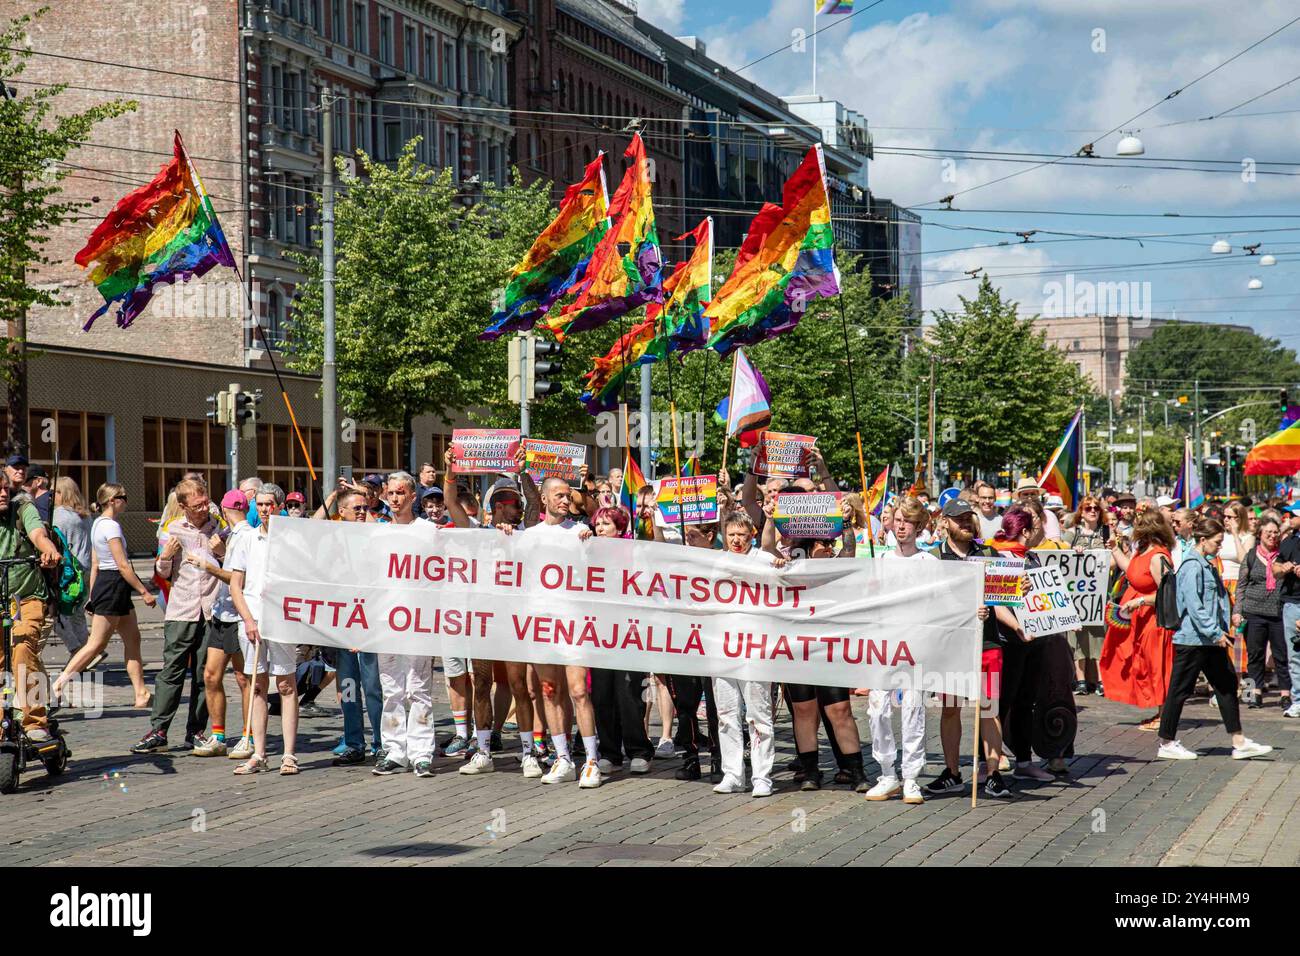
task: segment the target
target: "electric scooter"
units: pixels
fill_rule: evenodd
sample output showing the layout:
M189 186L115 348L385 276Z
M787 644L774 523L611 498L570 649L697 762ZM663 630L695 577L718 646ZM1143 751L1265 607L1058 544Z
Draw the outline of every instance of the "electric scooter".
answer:
M66 769L71 752L54 718L47 721L51 740L38 742L28 738L16 716L16 688L12 676L5 675L0 696L0 795L16 792L20 774L26 770L29 763L41 763L50 777L60 776ZM39 564L39 556L21 558L0 559L0 622L6 666L12 675L13 667L12 627L13 617L8 581L8 570L13 567Z

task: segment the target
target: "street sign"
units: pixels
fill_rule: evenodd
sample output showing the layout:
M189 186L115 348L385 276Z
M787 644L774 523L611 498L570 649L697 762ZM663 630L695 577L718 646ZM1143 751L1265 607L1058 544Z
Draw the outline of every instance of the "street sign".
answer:
M1134 443L1115 443L1108 446L1108 451L1115 453L1135 453L1137 450L1137 445Z
M904 477L904 473L901 467L898 463L894 463L890 473L890 477L896 479L900 479Z

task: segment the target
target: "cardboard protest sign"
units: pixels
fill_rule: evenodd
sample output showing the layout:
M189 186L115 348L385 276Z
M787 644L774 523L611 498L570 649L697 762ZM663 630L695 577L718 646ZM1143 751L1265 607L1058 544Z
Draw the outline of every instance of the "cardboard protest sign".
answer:
M1036 551L1043 563L1053 565L1060 569L1066 590L1070 596L1083 626L1104 626L1111 556L1109 551L1100 549L1078 552L1071 550L1050 550Z
M521 442L525 455L525 469L538 485L547 477L559 477L574 484L579 480L582 465L586 462L587 447L583 445L573 443L526 438Z
M657 519L661 526L675 526L679 524L710 524L718 519L717 475L704 475L688 477L666 477L656 482L657 506Z
M966 559L984 565L985 570L984 603L993 606L1022 607L1024 602L1025 563L1023 559L1011 557L980 557L976 556Z
M835 539L840 537L843 531L843 516L841 510L842 493L783 493L777 495L775 513L773 517L777 530L787 538Z
M453 470L457 474L480 474L517 473L519 468L515 458L520 444L520 431L516 429L454 429L451 444Z
M817 439L813 436L764 431L761 437L751 470L757 475L769 477L791 479L809 476L808 464L805 458L806 451L814 447Z
M1075 609L1059 567L1055 565L1044 565L1040 567L1026 568L1027 587L1023 606L1016 608L1016 615L1027 637L1034 638L1076 629L1081 626L1080 618Z

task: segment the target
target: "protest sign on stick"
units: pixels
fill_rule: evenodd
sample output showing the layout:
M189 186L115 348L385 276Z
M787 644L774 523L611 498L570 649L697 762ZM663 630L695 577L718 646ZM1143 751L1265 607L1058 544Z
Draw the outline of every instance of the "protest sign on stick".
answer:
M1099 549L1081 551L1055 549L1035 551L1045 565L1054 565L1060 569L1066 590L1070 596L1083 626L1104 626L1111 556L1109 550Z
M547 477L557 477L573 483L579 480L582 466L586 460L587 450L586 446L574 443L525 438L521 442L525 456L525 470L538 485Z
M712 475L687 477L666 477L654 483L657 488L657 520L661 526L676 526L682 524L702 524L715 522L718 518L717 475Z
M773 478L784 478L788 479L808 477L809 473L807 451L815 447L817 439L813 436L764 431L760 439L751 470L757 475Z
M483 474L516 473L520 470L516 458L520 442L520 431L516 429L454 429L451 442L452 468L456 474Z
M1023 587L1025 579L1025 563L1023 559L1011 557L988 557L972 556L966 560L983 565L985 574L984 582L984 604L994 606L1019 607L1023 605L1024 594Z
M773 517L777 530L786 538L837 539L843 534L843 515L841 509L842 494L837 492L817 493L782 493L777 494L775 512Z
M1076 629L1082 625L1067 590L1060 568L1054 565L1026 568L1027 585L1023 606L1016 608L1016 615L1027 637L1034 638Z

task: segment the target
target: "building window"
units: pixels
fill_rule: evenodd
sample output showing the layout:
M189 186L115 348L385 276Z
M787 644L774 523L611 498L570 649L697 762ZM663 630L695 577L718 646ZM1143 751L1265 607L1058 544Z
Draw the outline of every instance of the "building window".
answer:
M344 0L331 0L331 38L334 43L340 45L346 45L346 24L344 6Z
M258 475L263 481L277 484L287 493L297 490L305 496L309 513L319 506L309 467L292 425L282 425L259 423L256 429ZM313 464L319 467L322 459L321 429L312 427L301 428L303 438L310 450Z
M417 47L416 28L408 23L404 28L404 57L402 68L408 73L414 74L418 72L417 63Z
M457 62L456 47L453 41L445 39L443 43L443 73L442 84L449 89L458 89L457 74Z
M355 0L353 8L353 47L362 54L368 54L368 16L366 4L361 0Z
M386 474L405 468L400 459L401 434L395 431L362 429L357 431L356 440L352 446L352 464L354 471L354 477L358 479L365 474L374 473Z
M460 183L460 159L458 149L457 132L448 129L445 134L445 147L444 164L452 171L452 178L455 183Z
M436 47L436 36L426 34L424 38L423 51L423 59L421 77L430 82L434 82L437 78Z
M403 141L401 121L389 121L384 123L385 156L388 161L395 161L400 157Z
M145 510L160 513L170 491L183 478L185 471L196 471L203 475L211 493L230 487L226 454L227 428L206 421L163 418L145 418L143 423Z
M351 138L348 120L348 99L335 90L335 98L333 104L334 149L338 152L346 153L350 151L350 144Z
M88 503L94 501L98 486L116 478L112 417L100 414L42 409L28 409L29 461L44 466L53 481L56 443L59 454L58 475L72 477L77 483ZM0 433L6 432L8 425L7 411L0 407ZM53 441L44 441L48 435Z
M393 16L389 13L381 11L379 15L379 56L380 62L389 65L394 65Z

